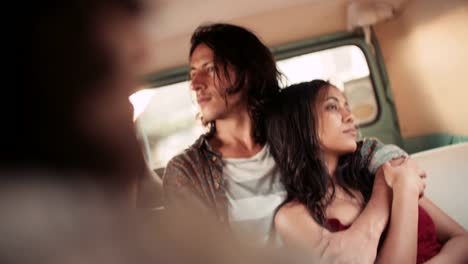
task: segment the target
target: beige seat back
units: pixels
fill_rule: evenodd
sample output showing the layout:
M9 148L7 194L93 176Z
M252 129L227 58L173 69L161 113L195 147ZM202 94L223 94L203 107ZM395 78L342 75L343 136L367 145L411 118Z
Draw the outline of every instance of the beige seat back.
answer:
M467 229L468 229L468 143L459 143L461 144L451 145L413 154L411 157L427 172L427 186L424 194L435 203L439 207Z

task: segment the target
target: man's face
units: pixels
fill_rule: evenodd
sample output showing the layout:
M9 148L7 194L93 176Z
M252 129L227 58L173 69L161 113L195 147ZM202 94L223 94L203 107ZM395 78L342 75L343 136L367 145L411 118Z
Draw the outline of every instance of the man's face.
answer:
M219 119L227 118L233 111L232 110L242 104L242 91L234 94L228 95L225 91L232 87L235 81L235 74L231 66L228 65L227 70L230 78L228 80L222 70L222 65L220 65L220 75L216 74L213 51L206 44L200 44L194 50L190 59L190 69L191 89L196 93L196 97L202 116L204 123L210 122Z

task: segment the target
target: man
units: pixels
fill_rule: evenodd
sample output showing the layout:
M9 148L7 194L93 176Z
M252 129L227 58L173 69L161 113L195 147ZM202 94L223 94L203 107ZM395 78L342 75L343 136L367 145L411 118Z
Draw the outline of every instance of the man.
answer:
M168 207L177 207L198 200L208 212L214 213L220 222L227 222L235 234L253 233L258 243L263 244L275 238L272 221L274 212L284 199L285 191L279 181L279 171L266 143L264 118L269 101L279 92L279 73L272 55L268 48L251 32L241 27L225 24L214 24L198 27L191 38L190 61L190 76L192 89L196 94L202 120L210 129L206 135L202 135L193 145L170 161L165 171L164 184ZM361 263L370 263L374 261L379 238L387 222L389 209L388 191L382 177L376 177L373 195L368 205L347 235L337 234L332 235L324 252L326 258L355 260ZM405 152L394 146L384 146L380 143L377 147L369 169L374 172L386 161L396 157L406 156Z

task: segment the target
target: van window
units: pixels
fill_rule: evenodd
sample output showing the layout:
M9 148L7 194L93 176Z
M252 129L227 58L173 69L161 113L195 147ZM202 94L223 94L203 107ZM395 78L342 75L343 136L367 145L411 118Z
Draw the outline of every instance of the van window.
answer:
M354 45L348 45L305 54L277 61L278 69L287 77L283 81L286 85L307 81L314 79L323 79L329 81L343 91L347 97L352 111L356 118L356 124L363 126L372 122L378 117L378 105L372 82L370 78L369 68L364 54L360 48Z
M134 105L137 128L146 140L149 152L148 157L153 168L165 167L168 161L175 155L179 153L192 144L205 130L196 117L198 110L187 80L172 84L139 91L130 97ZM334 84L346 94L352 111L356 117L357 123L363 126L372 122L378 117L378 106L366 59L361 49L353 44L309 53L280 60L277 62L279 70L287 77L282 81L284 85L307 81L318 78L328 80Z
M195 101L193 100L188 81L184 81L177 83L155 88L142 90L132 95L130 99L134 106L136 123L137 128L147 144L148 155L148 159L153 169L157 168L164 167L172 157L179 153L192 144L204 131L204 129L200 122L196 120L197 109Z

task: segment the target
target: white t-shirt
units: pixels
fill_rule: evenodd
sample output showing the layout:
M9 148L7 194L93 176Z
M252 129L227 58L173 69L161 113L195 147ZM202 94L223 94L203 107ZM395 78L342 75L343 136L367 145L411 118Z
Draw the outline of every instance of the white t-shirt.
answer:
M235 234L242 236L247 234L250 238L254 237L254 244L259 245L265 244L271 239L276 240L276 235L272 232L274 214L278 206L284 201L286 194L284 187L280 181L280 172L270 152L269 146L265 145L262 150L255 155L249 158L223 158L224 164L223 171L226 182L226 193L229 203L229 207L228 214L231 227Z

